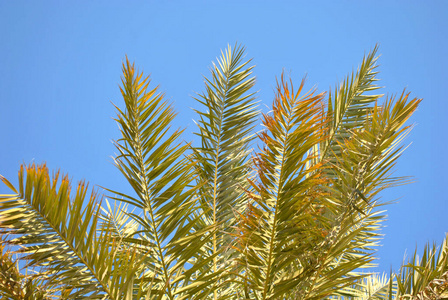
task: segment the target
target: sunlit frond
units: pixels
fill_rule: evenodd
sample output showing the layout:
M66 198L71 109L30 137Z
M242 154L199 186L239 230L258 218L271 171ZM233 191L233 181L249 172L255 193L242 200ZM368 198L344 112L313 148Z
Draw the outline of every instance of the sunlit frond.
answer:
M321 102L324 94L315 95L311 93L302 96L304 80L296 91L291 81L287 82L282 75L281 81L278 85L272 115L263 115L263 123L267 130L259 135L263 145L262 151L255 158L255 166L258 173L256 181L250 181L255 193L249 193L250 200L240 229L241 233L238 250L242 253L239 262L245 274L246 293L253 293L256 298L267 299L281 297L296 285L305 273L299 272L291 272L291 267L307 259L306 249L322 238L321 226L315 226L318 221L323 193L319 187L324 181L317 169L318 165L307 169L307 162L312 158L309 151L323 139Z
M73 195L68 178L57 173L51 178L45 165L39 166L31 165L27 167L22 167L19 172L19 187L17 195L0 197L0 222L3 234L10 236L6 243L21 247L16 250L20 259L26 262L29 267L35 268L40 279L52 282L50 287L72 297L88 297L92 299L100 299L106 296L112 299L120 299L126 292L126 288L135 272L136 257L132 255L132 250L128 249L126 257L117 255L115 244L109 233L104 231L98 232L97 228L99 204L97 194L93 192L86 202L87 185L81 181ZM124 274L116 274L115 269L122 269Z
M345 272L339 274L339 279L324 273L335 274L335 270L331 267L334 262L330 261L320 265L321 273L315 282L323 281L329 284L326 288L321 288L314 283L310 288L310 299L318 299L328 294L327 287L337 288L335 284L338 280L344 281L342 274L347 274L359 267L369 267L375 252L375 247L380 237L379 232L381 221L385 218L376 211L381 202L375 201L379 192L386 188L402 182L403 178L391 178L391 171L402 150L400 142L410 129L403 125L415 110L420 100L416 99L408 100L408 95L402 94L398 100L391 99L386 101L383 107L375 105L370 116L361 128L351 130L351 137L344 140L340 145L341 152L335 156L336 160L331 166L335 175L328 188L329 195L333 202L338 204L328 217L331 225L331 219L335 218L328 238L321 244L316 252L326 256L336 249L341 249L338 255L333 255L337 260L337 270L346 265ZM348 284L350 281L350 276L345 278Z
M134 191L136 196L130 195L115 191L117 201L123 201L132 205L142 212L127 213L139 227L138 234L128 241L135 243L141 249L147 249L146 268L152 272L151 281L155 290L154 296L161 297L165 295L170 299L174 298L176 287L180 282L177 278L182 270L183 266L190 257L175 247L173 243L177 240L185 237L189 232L181 229L190 218L194 204L193 197L194 188L189 184L195 179L192 170L194 165L189 158L185 156L188 145L178 141L182 131L177 130L170 134L170 124L175 115L172 108L164 99L163 95L158 92L158 88L148 89L150 82L149 78L144 78L142 73L137 72L133 64L127 60L123 65L123 74L121 91L125 104L125 110L117 109L117 120L122 136L115 144L120 154L115 159L116 165L130 184Z
M328 138L323 141L321 145L321 158L328 158L331 162L333 155L338 155L340 148L340 143L351 136L351 131L364 126L365 121L369 119L371 110L376 102L382 95L380 94L368 94L380 88L375 83L379 80L375 77L378 73L376 63L377 59L376 54L379 46L376 46L363 60L361 65L357 71L346 78L334 92L330 92L328 97L327 118L327 134Z
M398 288L398 299L408 300L439 299L448 299L448 234L439 249L435 244L431 245L427 244L421 257L417 255L417 250L405 265L403 265L399 273L396 277Z
M205 78L205 87L206 91L195 98L203 106L206 111L195 110L201 118L197 121L201 146L193 148L194 158L197 162L198 182L200 186L198 197L200 202L199 210L202 214L200 226L196 230L207 230L211 237L210 243L203 246L201 257L196 261L206 261L210 257L214 257L210 264L204 265L204 275L208 274L207 268L212 269L215 276L223 270L228 269L229 259L232 255L231 245L236 216L241 212L246 199L244 190L248 187L246 179L250 171L250 144L255 136L252 132L254 128L257 114L256 105L254 101L255 93L251 90L256 80L252 75L253 66L249 66L250 60L244 61L244 48L237 46L232 50L229 46L211 69L211 79ZM223 278L218 286L214 287L213 298L218 299L226 296L222 286ZM222 289L218 296L218 288ZM196 262L193 268L198 267Z
M27 276L22 274L19 269L19 264L18 260L13 259L14 252L6 249L4 245L0 243L0 295L2 299L23 300L31 299L44 300L55 298L50 295L51 291L48 290L43 279L30 275Z
M376 46L363 60L358 70L350 75L325 99L325 93L303 92L305 81L295 85L283 75L278 80L271 112L260 115L264 131L254 133L258 112L255 100L253 66L244 57L245 48L237 45L233 49L229 46L211 67L211 76L205 78L205 91L194 97L203 108L197 110L197 142L185 143L181 136L183 131L170 128L176 114L163 95L126 57L120 90L125 106L116 105L116 119L121 137L114 142L117 150L114 163L130 186L129 190L104 189L110 194L106 200L82 182L73 189L67 177L57 172L51 177L45 165L22 166L19 172L19 188L0 177L13 194L0 196L0 295L4 299L107 299L144 300L332 299L345 300L448 299L448 252L446 239L441 249L426 247L421 260L416 255L395 275L389 277L365 273L366 268L372 269L385 212L380 193L386 188L410 182L407 177L393 177L394 166L404 149L402 142L412 127L405 125L419 104L421 99L411 99L407 93L383 99L377 93Z
M387 300L391 298L396 296L397 290L397 285L385 274L381 275L374 273L376 274L371 274L366 277L364 277L352 285L345 288L339 291L340 295L329 297L329 299L335 299L342 300L346 299L361 300Z

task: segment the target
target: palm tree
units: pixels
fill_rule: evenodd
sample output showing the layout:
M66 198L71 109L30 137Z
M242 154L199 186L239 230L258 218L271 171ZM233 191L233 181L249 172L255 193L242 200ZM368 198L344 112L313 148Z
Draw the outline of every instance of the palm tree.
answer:
M418 106L420 99L410 99L408 93L382 100L382 95L371 93L377 90L376 47L363 59L361 66L330 93L304 92L304 79L297 85L283 75L278 81L271 112L260 115L265 130L254 132L259 116L250 60L244 60L244 47L227 48L211 69L211 76L205 79L205 90L194 98L205 108L198 112L197 132L200 142L194 144L181 141L182 131L169 129L175 113L157 87L150 89L150 79L137 71L127 58L123 64L122 93L126 109L116 107L118 123L122 137L114 143L119 154L113 160L134 192L129 194L106 188L107 200L83 182L72 188L67 176L57 172L51 177L45 164L21 166L19 172L19 187L14 187L5 177L0 178L14 193L0 197L0 224L2 239L0 266L0 294L9 299L263 299L388 299L424 295L441 295L447 286L446 242L440 251L427 249L421 261L416 258L390 278L367 274L361 269L372 267L384 214L378 194L386 188L406 183L406 178L391 177L391 171L403 149L400 143L410 129L405 123Z

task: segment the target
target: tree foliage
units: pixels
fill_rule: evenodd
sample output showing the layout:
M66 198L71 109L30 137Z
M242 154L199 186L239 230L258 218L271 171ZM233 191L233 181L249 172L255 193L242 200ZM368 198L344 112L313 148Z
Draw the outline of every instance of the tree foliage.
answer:
M329 93L304 92L305 79L298 83L282 74L278 81L271 111L260 115L256 100L252 61L244 59L244 47L236 45L233 49L228 47L211 67L211 75L205 80L205 89L194 98L204 108L197 111L197 143L184 143L181 138L184 130L172 130L170 126L175 116L174 110L157 87L150 87L151 81L125 58L121 89L125 107L116 109L121 138L114 142L118 153L113 162L130 185L132 193L106 188L107 200L83 182L73 187L67 177L57 172L51 176L45 164L20 166L18 189L1 176L13 194L0 196L0 225L2 237L0 264L0 294L9 299L270 299L439 299L448 288L447 249L446 241L440 250L427 247L421 260L415 255L399 272L388 277L364 273L363 269L372 267L384 215L379 193L389 187L406 183L408 178L392 177L393 168L403 149L401 142L411 129L406 122L418 106L420 99L411 99L408 93L386 98L377 93L377 47L364 57L360 67ZM263 130L254 132L260 116Z

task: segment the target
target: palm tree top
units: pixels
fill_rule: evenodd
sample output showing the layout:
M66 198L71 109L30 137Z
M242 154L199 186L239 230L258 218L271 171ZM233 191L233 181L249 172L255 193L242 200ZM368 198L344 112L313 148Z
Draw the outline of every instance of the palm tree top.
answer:
M361 65L329 93L304 92L304 79L297 83L283 74L278 79L271 111L261 115L256 98L254 67L244 54L244 46L228 46L210 69L210 75L204 78L205 88L193 98L199 103L196 134L199 138L197 144L182 141L183 129L171 129L176 113L156 86L125 57L120 89L125 105L122 110L116 105L116 120L122 137L113 142L117 150L114 163L132 189L131 194L111 187L105 189L106 199L83 182L73 186L66 176L56 172L52 177L45 164L20 166L18 187L1 177L13 194L0 196L0 224L2 239L0 246L0 295L10 299L264 299L436 299L446 294L447 284L446 241L440 250L427 247L421 259L415 257L397 273L382 277L365 273L361 270L372 267L384 219L381 191L392 186L407 183L408 179L392 177L393 169L403 150L402 140L412 128L406 123L421 101L404 92L396 97L385 97L377 92L377 45L362 61ZM264 130L255 133L260 117Z

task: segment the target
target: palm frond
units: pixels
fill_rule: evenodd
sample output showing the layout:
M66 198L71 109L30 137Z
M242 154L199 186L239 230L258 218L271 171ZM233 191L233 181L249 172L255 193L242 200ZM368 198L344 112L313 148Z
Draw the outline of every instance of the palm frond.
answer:
M316 224L319 213L320 200L322 195L319 186L324 183L316 167L308 168L308 161L314 158L310 152L323 138L321 102L324 94L315 95L311 93L301 96L304 80L296 92L291 81L288 85L283 76L278 84L272 115L263 115L263 124L267 130L259 135L264 145L262 150L255 159L255 166L258 173L256 182L250 181L255 193L248 193L251 198L240 228L239 250L242 255L238 262L245 270L246 275L243 284L247 293L258 299L268 299L281 297L294 286L303 274L284 272L294 264L301 264L300 260L308 248L323 236Z
M448 294L447 239L441 249L426 247L421 260L415 255L393 279L366 274L363 270L373 266L384 214L380 193L384 189L409 182L407 177L393 177L393 169L404 148L401 143L412 127L404 125L420 103L404 92L400 96L388 98L380 106L376 82L376 46L364 59L358 70L349 76L324 101L325 93L303 93L304 79L297 88L282 75L278 82L271 113L261 115L265 131L253 134L257 115L251 60L245 60L243 47L236 45L233 49L229 46L211 67L211 76L205 79L205 91L195 97L205 111L198 111L198 144L193 146L180 140L183 130L170 129L175 113L158 87L150 88L151 81L126 58L122 66L123 75L120 89L125 108L116 107L116 119L121 135L115 143L117 151L114 162L131 187L131 192L108 190L114 203L104 201L82 181L73 189L67 177L57 172L51 177L45 165L22 166L19 172L19 188L14 187L6 178L0 178L12 191L13 195L0 195L0 297L11 299L146 299L150 300L325 299L353 300L380 299L438 299ZM251 147L257 136L261 146L256 154Z
M255 136L252 132L258 112L254 101L255 93L251 91L256 79L252 75L253 66L249 66L250 60L244 62L244 48L236 45L233 49L229 46L211 69L211 79L205 78L205 85L206 91L195 98L205 108L206 112L196 111L201 116L197 123L199 130L197 134L201 139L201 146L193 148L194 158L197 162L196 169L199 175L198 180L200 187L198 195L200 203L201 219L200 227L194 229L199 231L206 230L211 234L210 244L204 246L201 257L196 260L203 262L213 255L213 260L202 268L211 268L216 275L229 262L228 258L231 254L232 229L235 224L235 219L246 201L244 191L247 187L246 177L250 170L248 157L250 153L250 144ZM214 292L214 299L218 298L217 286ZM224 297L222 291L220 297Z
M408 100L408 94L403 93L398 100L388 99L382 107L375 105L370 117L364 124L362 128L352 130L350 138L345 140L340 146L341 152L336 156L337 160L332 166L335 177L327 187L332 202L337 204L334 211L327 213L328 224L333 224L329 235L315 251L316 256L337 258L338 263L337 268L346 267L345 272L340 273L336 280L333 276L328 276L327 272L332 275L336 274L332 259L320 264L319 276L309 288L308 292L311 299L318 299L331 293L329 288L337 289L337 280L349 283L357 277L351 277L349 272L361 267L369 267L375 252L375 246L379 239L380 224L384 218L375 211L382 204L375 200L379 192L388 187L401 183L403 178L391 178L391 172L402 150L401 141L409 131L409 127L403 125L415 110L420 100L416 99ZM335 249L342 249L342 252L333 252ZM341 241L345 241L341 247Z
M154 288L159 290L153 294L158 297L168 296L169 300L174 298L176 286L180 283L175 278L187 260L174 246L175 241L184 237L189 233L181 229L189 219L194 205L193 194L194 190L189 184L195 179L192 170L194 165L190 158L184 157L185 152L190 146L177 141L182 132L178 130L173 133L169 132L171 122L175 115L171 107L164 99L162 94L158 93L158 88L147 90L150 83L149 77L143 78L143 73L137 72L133 64L127 59L123 66L123 72L121 92L126 106L124 112L117 107L117 120L122 136L115 144L119 154L115 159L116 165L130 184L137 196L133 196L113 191L118 196L112 197L116 200L123 201L132 205L143 213L128 213L139 226L139 235L134 237L132 241L140 247L146 247L150 259L146 261L146 268L154 273L153 277L157 278Z
M385 274L380 275L375 273L374 274L370 274L366 277L364 277L352 285L347 287L340 291L339 290L339 295L330 297L327 299L349 300L347 299L356 300L387 300L396 295L397 290L397 286L395 282Z
M336 198L343 199L343 206L362 212L379 193L386 188L407 182L407 178L399 178L391 177L393 168L403 149L400 144L411 128L403 125L416 109L420 101L419 99L408 100L409 94L403 93L397 101L392 98L386 101L383 106L375 105L371 115L371 120L367 121L362 129L352 130L350 139L346 139L340 146L345 150L336 156L337 161L331 166L338 179L333 181L331 189Z
M425 247L421 257L418 256L416 250L406 265L404 265L396 276L398 287L398 295L397 299L404 299L415 300L426 299L430 300L435 299L444 299L448 298L448 234L438 250L435 244L431 247L428 243Z
M332 163L334 155L338 155L340 148L340 143L350 137L352 131L357 128L363 127L365 121L369 119L371 110L376 102L382 95L378 94L366 94L380 88L376 84L377 67L376 63L377 59L376 54L379 46L375 46L373 50L364 58L361 65L357 71L346 78L334 92L329 92L327 112L327 138L321 144L321 151L320 153L321 159L328 159Z
M45 285L44 280L35 277L31 275L25 275L20 272L18 259L13 259L14 252L6 248L4 244L0 244L0 295L2 299L23 300L31 299L44 300L55 298L50 295L51 291L49 291Z
M19 184L18 195L0 197L0 221L2 233L10 236L6 243L20 247L16 252L20 254L19 258L27 263L28 267L36 268L39 277L53 283L52 289L58 290L64 295L79 298L100 299L106 296L112 299L120 299L124 294L130 278L134 277L136 258L129 249L126 257L116 255L114 243L108 232L97 232L97 225L99 214L99 206L97 193L92 193L89 200L85 201L87 193L87 185L82 182L78 185L74 196L67 176L61 176L58 172L51 178L45 165L37 166L33 164L25 168L22 166L19 172ZM117 269L122 270L122 274L117 273Z
M106 203L106 207L101 207L102 212L100 218L99 230L102 231L110 232L114 239L121 243L127 243L132 241L132 239L138 232L139 227L137 222L128 215L133 212L129 210L129 203L121 203L117 201L114 202L113 208L107 199L102 203Z

